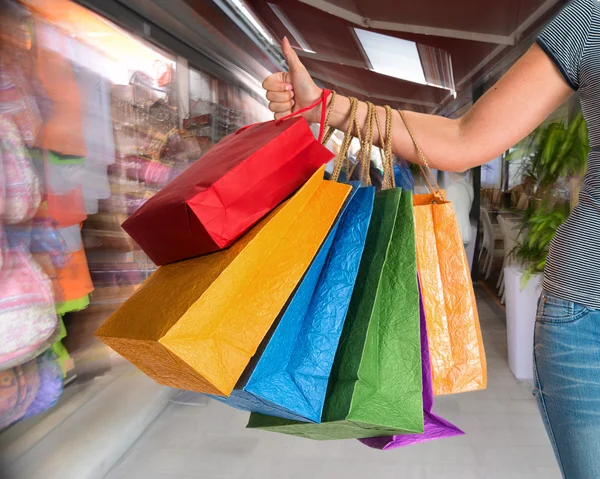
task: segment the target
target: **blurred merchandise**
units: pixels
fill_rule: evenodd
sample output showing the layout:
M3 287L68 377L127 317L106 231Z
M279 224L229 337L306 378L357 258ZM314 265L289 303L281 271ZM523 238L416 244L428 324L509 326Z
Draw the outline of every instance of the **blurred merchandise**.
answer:
M40 195L39 180L34 171L29 154L22 140L19 132L10 114L0 115L0 143L4 184L3 214L2 219L7 224L17 224L31 219L35 213L40 202Z
M23 418L43 413L56 404L63 390L63 379L61 370L53 351L49 350L44 353L22 365L0 372L0 414L0 429L8 426Z
M92 334L137 288L157 268L122 229L121 224L145 202L204 155L219 139L243 125L265 120L269 115L265 104L241 89L188 67L186 62L143 42L103 18L69 0L0 0L0 377L0 429L52 407L59 398L64 384L110 373L122 360ZM178 74L194 79L194 87L181 90L177 82Z

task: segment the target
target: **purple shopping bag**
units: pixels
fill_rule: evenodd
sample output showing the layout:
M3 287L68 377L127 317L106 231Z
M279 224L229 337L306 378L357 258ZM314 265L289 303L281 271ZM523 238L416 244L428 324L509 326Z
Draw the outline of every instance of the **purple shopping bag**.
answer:
M424 434L411 434L360 439L361 442L368 446L376 449L387 450L440 439L463 435L465 433L446 420L432 412L433 404L433 388L426 320L421 293L420 296L420 317L421 339L422 369L424 421Z

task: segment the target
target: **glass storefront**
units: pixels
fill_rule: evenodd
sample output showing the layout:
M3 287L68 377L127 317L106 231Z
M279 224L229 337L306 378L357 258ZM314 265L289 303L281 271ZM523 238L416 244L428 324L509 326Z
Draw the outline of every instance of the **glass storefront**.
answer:
M1 2L0 109L1 145L0 205L2 257L0 275L0 372L4 388L0 400L0 429L5 429L24 418L44 413L60 399L63 389L112 373L124 363L108 348L94 338L94 332L155 268L119 225L157 191L205 154L221 138L247 124L262 121L270 116L263 99L188 65L187 60L144 42L75 2L29 0L22 2Z

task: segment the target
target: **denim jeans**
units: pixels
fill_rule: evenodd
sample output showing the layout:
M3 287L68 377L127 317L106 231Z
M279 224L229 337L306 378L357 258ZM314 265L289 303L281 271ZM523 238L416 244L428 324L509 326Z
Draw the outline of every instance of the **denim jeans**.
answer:
M569 479L600 479L600 311L543 293L539 302L535 329L534 352L535 395L551 442L564 478Z

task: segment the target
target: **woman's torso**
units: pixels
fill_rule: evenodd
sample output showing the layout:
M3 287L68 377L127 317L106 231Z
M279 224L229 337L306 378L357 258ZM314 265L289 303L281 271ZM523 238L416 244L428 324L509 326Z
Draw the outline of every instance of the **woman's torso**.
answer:
M578 91L584 116L588 125L591 150L588 159L588 166L578 204L564 224L558 228L556 236L551 246L544 277L544 289L556 296L595 308L600 308L600 3L596 1L581 1L576 3L581 4L587 16L585 44L579 51L580 59L578 76L579 80ZM564 54L568 54L571 49L566 48ZM572 25L566 28L578 27Z

